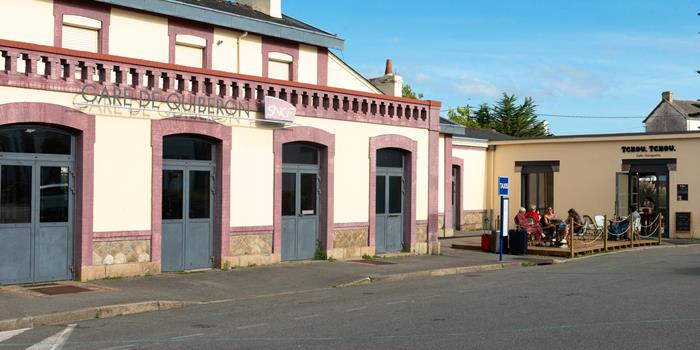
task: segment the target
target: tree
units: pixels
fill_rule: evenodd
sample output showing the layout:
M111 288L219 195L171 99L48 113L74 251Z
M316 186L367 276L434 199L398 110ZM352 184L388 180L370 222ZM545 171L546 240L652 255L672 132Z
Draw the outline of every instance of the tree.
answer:
M402 87L402 97L407 98L416 99L420 99L424 98L422 93L417 93L413 91L410 85L406 84L405 83Z
M551 136L545 121L538 120L535 110L536 106L533 99L529 97L525 98L522 104L518 105L517 96L504 93L501 99L491 106L486 103L481 104L475 112L468 106L452 108L448 111L448 116L452 121L468 127L474 127L492 129L504 134L519 137L534 137Z
M477 121L471 117L471 111L469 106L462 106L464 107L450 108L448 111L448 116L450 120L457 123L465 126L474 127L481 127Z
M526 97L521 105L517 105L517 97L514 95L509 95L504 92L502 98L491 108L490 113L495 123L495 130L501 133L517 137L533 137L552 136L549 132L545 121L538 120L535 110L536 106L531 97Z

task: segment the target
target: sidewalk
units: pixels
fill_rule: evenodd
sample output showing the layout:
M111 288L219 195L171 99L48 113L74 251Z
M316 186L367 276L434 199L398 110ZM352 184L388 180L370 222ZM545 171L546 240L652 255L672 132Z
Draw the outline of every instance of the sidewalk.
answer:
M319 261L288 263L269 266L233 269L228 271L215 270L191 273L172 273L146 277L94 281L87 283L68 282L68 284L96 290L88 292L48 296L40 296L34 293L22 293L23 288L18 286L0 287L0 331L40 323L52 323L45 321L31 320L32 316L64 313L68 315L50 318L51 322L60 322L61 317L68 319L77 317L74 312L79 309L92 318L108 315L149 311L198 303L217 302L304 292L377 281L454 274L521 266L525 262L535 259L547 260L533 257L507 257L504 264L498 264L498 255L473 251L455 250L448 247L460 238L442 240L442 254L430 256L405 256L375 259L393 264L377 265L347 261ZM129 312L104 310L102 314L94 315L95 307L149 302ZM168 301L159 306L155 301ZM15 319L28 318L20 322ZM12 319L18 322L7 322Z

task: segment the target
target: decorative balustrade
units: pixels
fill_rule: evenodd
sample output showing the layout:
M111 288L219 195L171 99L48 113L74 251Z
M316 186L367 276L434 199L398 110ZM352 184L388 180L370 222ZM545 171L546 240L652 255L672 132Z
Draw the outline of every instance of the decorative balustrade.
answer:
M211 70L194 68L102 54L97 54L4 40L0 40L0 85L79 93L89 87L92 93L106 92L125 94L137 99L141 91L149 92L150 96L165 102L170 93L180 94L184 100L213 98L217 97L252 111L263 112L264 95L276 97L289 102L297 108L297 115L355 121L427 128L431 125L437 125L440 102L407 99L322 86L283 81Z

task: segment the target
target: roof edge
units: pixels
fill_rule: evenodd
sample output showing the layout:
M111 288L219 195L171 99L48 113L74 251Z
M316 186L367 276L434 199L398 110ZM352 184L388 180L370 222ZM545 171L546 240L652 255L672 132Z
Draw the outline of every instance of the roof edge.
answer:
M174 0L94 0L102 3L150 12L219 26L232 29L247 31L272 37L290 40L312 45L343 50L344 46L344 40L336 35L321 33L308 30L239 15L207 7L184 3Z

